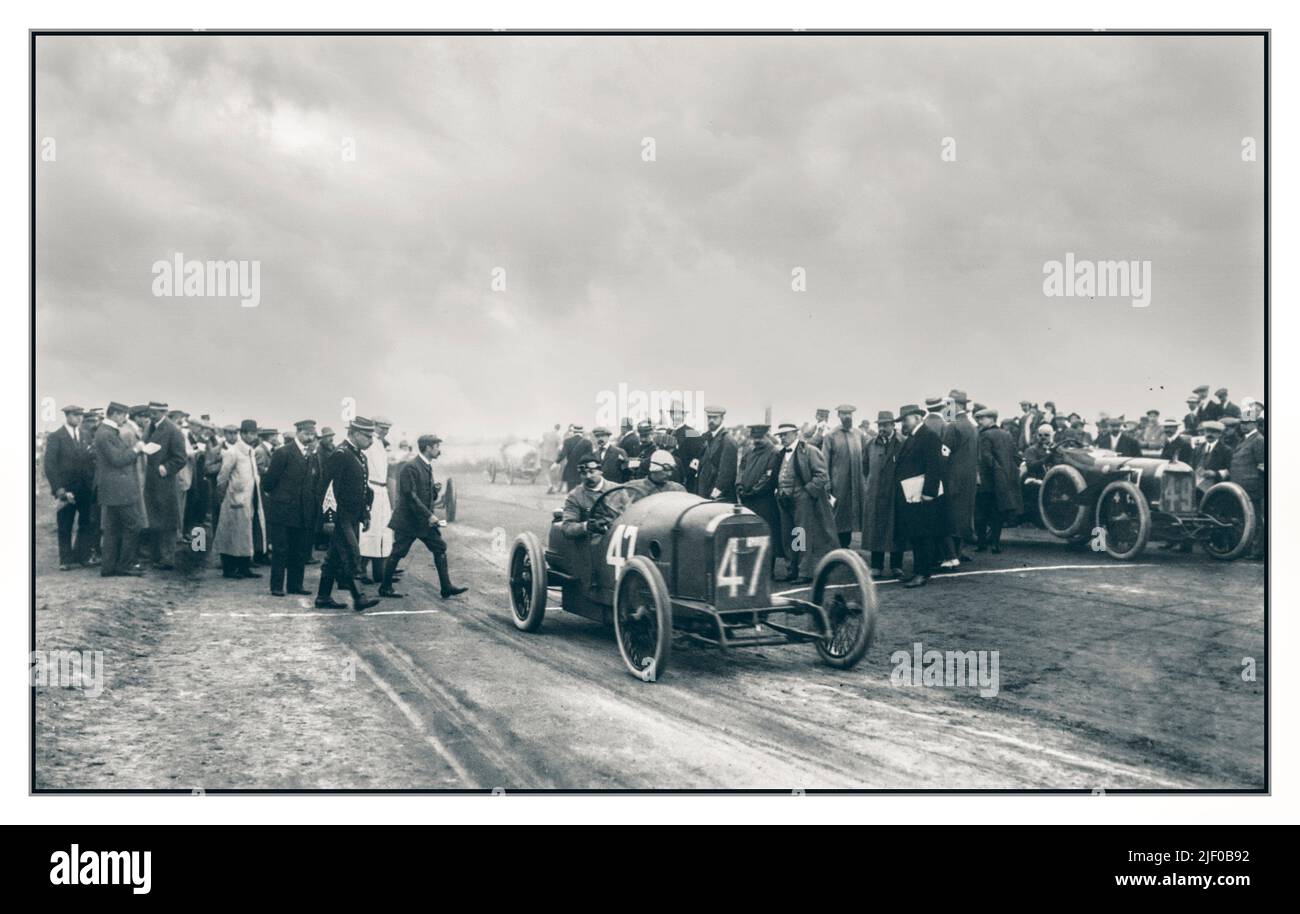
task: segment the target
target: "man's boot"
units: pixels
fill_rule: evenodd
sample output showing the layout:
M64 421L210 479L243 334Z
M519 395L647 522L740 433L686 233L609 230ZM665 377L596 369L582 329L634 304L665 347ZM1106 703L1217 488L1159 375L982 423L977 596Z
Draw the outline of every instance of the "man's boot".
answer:
M451 584L448 567L445 554L440 554L435 556L435 564L439 578L441 587L441 597L446 598L466 592L469 589L465 587L456 587Z

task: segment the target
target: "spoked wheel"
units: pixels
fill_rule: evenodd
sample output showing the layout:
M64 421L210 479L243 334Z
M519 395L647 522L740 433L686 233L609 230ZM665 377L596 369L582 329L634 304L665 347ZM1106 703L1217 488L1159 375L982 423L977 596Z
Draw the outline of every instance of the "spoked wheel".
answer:
M1231 482L1220 482L1211 487L1202 498L1200 509L1201 513L1230 526L1213 529L1208 537L1201 542L1205 551L1214 558L1226 561L1240 557L1250 545L1255 534L1256 520L1254 508L1244 489L1238 484Z
M540 628L545 614L547 594L547 573L544 555L538 538L530 532L523 532L515 539L511 551L508 569L513 621L516 627L522 631L535 632Z
M671 649L672 623L670 598L661 572L647 556L633 556L623 568L616 586L613 617L616 638L622 658L631 673L646 682L655 682L666 670Z
M1146 546L1151 530L1151 519L1149 506L1145 497L1134 483L1124 480L1109 483L1103 490L1096 509L1096 526L1100 528L1104 537L1103 548L1111 557L1121 560L1130 560L1140 554Z
M1087 507L1079 502L1078 497L1086 488L1085 481L1078 470L1066 464L1060 464L1048 470L1039 489L1039 513L1043 526L1055 536L1068 539L1084 533L1088 519Z
M867 566L859 554L849 549L836 549L826 555L819 564L813 578L812 600L820 605L826 614L830 628L826 639L816 642L817 651L824 662L835 668L846 669L854 667L864 656L872 641L878 608L876 591Z

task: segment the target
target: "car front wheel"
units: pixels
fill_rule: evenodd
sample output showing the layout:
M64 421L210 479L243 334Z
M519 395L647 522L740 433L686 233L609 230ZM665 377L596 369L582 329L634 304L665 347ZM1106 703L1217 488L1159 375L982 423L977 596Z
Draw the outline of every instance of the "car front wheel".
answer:
M616 640L624 663L633 675L646 682L655 682L666 670L671 649L672 624L671 603L662 574L647 556L633 556L623 568L616 585L613 616Z
M875 587L866 564L857 552L847 549L836 549L827 554L819 564L813 578L812 600L821 606L826 615L829 628L825 639L816 642L817 651L823 661L834 668L847 669L856 666L868 650L873 637L878 605Z
M1136 484L1125 480L1118 480L1106 486L1097 505L1095 535L1102 537L1101 546L1111 557L1120 560L1130 560L1141 554L1145 547L1151 531L1151 517L1148 502Z
M508 569L513 621L517 629L528 632L535 632L541 627L545 613L547 594L547 572L544 555L538 538L529 531L518 534L512 546Z

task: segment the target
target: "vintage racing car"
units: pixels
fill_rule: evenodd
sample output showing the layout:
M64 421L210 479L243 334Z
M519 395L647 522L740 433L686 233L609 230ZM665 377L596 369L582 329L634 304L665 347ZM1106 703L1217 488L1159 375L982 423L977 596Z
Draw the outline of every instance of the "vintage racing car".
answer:
M513 485L518 478L530 484L534 483L542 471L538 448L526 442L515 442L502 446L499 457L490 460L487 471L490 482L496 483L498 476L504 476L507 483Z
M545 551L534 533L524 532L515 539L508 560L508 578L514 622L518 629L532 633L541 628L550 587L559 588L562 609L612 626L619 651L629 672L645 681L654 681L667 670L673 634L720 648L811 642L824 662L836 668L853 668L867 652L874 630L878 601L867 566L857 552L835 549L820 562L813 577L810 600L771 595L770 551L774 538L765 520L744 507L705 499L685 492L660 492L608 512L612 523L606 532L573 539L563 533L558 510L554 514ZM604 493L591 510L594 517L627 496L628 486L617 486Z
M1201 493L1192 467L1179 462L1149 457L1122 457L1106 449L1065 447L1057 449L1054 462L1041 481L1023 478L1027 517L1060 538L1076 541L1090 540L1115 559L1128 560L1140 555L1150 540L1181 544L1199 543L1208 554L1223 561L1238 558L1248 549L1255 531L1255 513L1249 497L1239 484L1228 481L1207 485Z

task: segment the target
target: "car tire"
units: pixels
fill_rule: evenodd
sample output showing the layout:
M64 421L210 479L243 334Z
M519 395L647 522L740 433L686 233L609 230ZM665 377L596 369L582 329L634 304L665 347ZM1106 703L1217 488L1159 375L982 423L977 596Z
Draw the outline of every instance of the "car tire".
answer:
M866 563L858 553L849 549L834 549L820 561L814 574L811 600L821 606L826 615L830 626L829 638L815 642L818 654L827 665L839 669L849 669L857 665L865 655L872 641L878 612L878 601L875 586Z
M1094 534L1099 527L1104 533L1103 549L1114 559L1125 561L1135 558L1143 552L1151 532L1151 516L1149 504L1137 485L1127 480L1117 480L1105 486L1096 506ZM1129 506L1122 515L1111 515L1112 505L1117 499Z
M646 556L634 556L621 568L615 588L613 615L615 635L621 657L630 673L645 682L655 682L666 671L671 650L672 628L672 609L667 587L659 568Z
M527 633L540 630L545 614L547 595L547 571L545 557L539 540L532 532L521 532L513 542L508 565L508 585L511 597L512 619L516 628Z
M1065 503L1065 496L1076 497L1085 490L1086 484L1081 473L1071 465L1059 464L1048 470L1039 489L1039 518L1044 528L1059 538L1069 539L1084 533L1089 519L1089 512L1086 505L1076 505L1072 514L1069 505Z
M1234 560L1246 552L1253 540L1257 521L1253 505L1245 491L1239 484L1231 482L1221 482L1214 485L1205 493L1200 503L1200 512L1216 519L1232 523L1235 539L1229 542L1226 536L1215 537L1217 530L1212 532L1210 537L1202 540L1202 547L1206 553L1221 561Z

